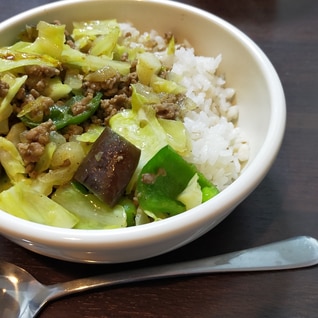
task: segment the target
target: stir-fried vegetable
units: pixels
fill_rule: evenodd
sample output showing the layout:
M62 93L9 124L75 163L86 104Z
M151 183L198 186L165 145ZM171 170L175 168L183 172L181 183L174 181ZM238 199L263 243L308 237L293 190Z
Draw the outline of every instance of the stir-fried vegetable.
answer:
M9 189L0 193L0 208L20 218L43 224L53 226L69 228L74 227L78 222L78 218L73 214L61 205L55 202L46 196L37 191L32 188L27 180L25 180L17 183Z
M185 211L209 199L218 193L217 189L193 166L182 158L191 151L186 131L182 119L182 113L194 105L184 96L185 90L169 74L176 46L174 36L167 40L165 47L157 48L148 36L140 37L124 31L116 20L96 21L74 22L73 29L70 33L63 24L39 22L36 27L27 26L19 41L13 45L0 49L0 172L0 208L18 217L47 225L83 229L109 229L137 225L168 217Z
M146 163L139 176L137 186L137 197L141 208L151 213L155 214L157 218L162 218L168 215L174 215L182 212L209 199L219 192L203 175L198 172L196 168L188 163L169 146L165 146Z
M76 103L80 102L86 97L77 95L74 96L63 105L54 105L50 107L48 115L41 118L32 118L32 110L38 106L41 102L40 100L37 104L37 100L30 103L32 105L26 105L23 109L18 115L18 116L25 125L29 127L35 127L44 121L51 119L56 129L59 130L69 125L79 124L90 118L96 111L100 104L102 96L100 92L87 103L85 110L78 114L73 114L72 109Z
M66 209L74 215L78 220L74 226L74 228L85 229L105 229L125 227L127 226L127 220L125 209L122 205L118 205L111 207L97 198L96 196L90 193L83 193L70 183L57 189L57 191L53 194L52 199L53 201Z
M82 184L100 199L112 207L117 203L124 193L129 182L138 164L140 156L140 149L135 146L111 130L107 126L99 137L94 143L90 151L84 159L74 175L74 179Z

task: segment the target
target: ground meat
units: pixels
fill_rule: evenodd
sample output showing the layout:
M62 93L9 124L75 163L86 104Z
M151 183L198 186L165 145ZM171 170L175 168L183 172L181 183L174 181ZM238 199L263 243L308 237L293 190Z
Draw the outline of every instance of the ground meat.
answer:
M57 68L45 66L36 65L32 65L30 66L26 66L25 69L25 74L29 76L30 77L42 78L44 77L51 78L59 75L60 73L60 72Z
M24 97L20 103L14 103L14 113L16 114L20 112L23 108L25 106L29 103L35 102L34 103L33 107L32 105L32 110L28 114L29 117L34 119L37 121L41 121L48 116L50 111L50 107L54 105L54 100L49 97L41 96L37 96L40 98L36 100L35 101L36 97L35 97L31 94L26 94L24 90ZM21 96L20 96L22 99L22 91L20 92Z
M145 184L154 184L156 181L157 177L162 176L166 176L167 174L166 170L163 168L159 168L156 174L152 173L143 173L141 176L141 182Z
M84 128L82 126L76 125L70 125L66 127L65 127L62 132L64 137L68 142L72 136L80 135L84 132Z
M44 145L43 145L38 142L32 142L28 143L19 143L18 145L18 149L26 165L28 165L30 163L36 163L44 152Z
M33 170L29 167L34 167L34 165L40 158L44 151L45 146L49 143L50 139L49 137L50 131L54 130L54 123L50 120L43 123L36 127L26 131L20 135L21 142L16 145L26 165L32 165L28 167L28 171Z
M83 86L84 92L88 93L102 92L105 98L111 98L117 95L126 94L127 96L131 96L131 84L137 83L137 76L136 72L132 72L125 76L122 76L118 73L114 76L103 82L84 81Z
M44 66L32 65L30 66L26 66L25 69L25 74L29 76L28 77L25 83L25 88L29 91L31 95L35 97L35 98L41 95L45 90L48 85L48 82L50 78L57 76L61 73L60 72L57 68Z
M98 124L103 124L108 125L109 119L113 116L118 112L123 110L131 108L131 104L130 99L126 94L119 94L121 95L116 95L112 98L108 99L103 99L101 102L100 108L99 109L93 118L93 123Z
M4 98L7 94L9 90L10 87L9 86L7 83L0 80L0 98Z
M177 104L171 103L164 103L160 104L154 105L154 108L156 112L157 117L164 119L168 119L175 120L179 117L179 107Z
M74 103L71 108L72 114L75 116L80 114L87 110L88 105L91 101L93 97L93 95L92 93L88 93L87 96L82 99L81 100L81 101Z
M145 184L154 184L156 180L156 175L154 174L149 173L146 173L142 174L141 178L141 182Z
M180 114L180 107L178 103L178 100L179 96L177 95L171 94L167 94L162 100L160 104L157 104L153 106L156 112L157 117L165 119L170 119L174 120L178 118Z

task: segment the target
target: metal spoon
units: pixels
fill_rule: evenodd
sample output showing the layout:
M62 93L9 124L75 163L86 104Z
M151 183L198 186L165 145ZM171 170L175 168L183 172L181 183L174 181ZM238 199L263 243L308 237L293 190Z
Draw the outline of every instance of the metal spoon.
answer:
M280 270L306 267L318 264L318 241L313 238L305 236L298 236L290 239L253 248L212 257L154 267L135 269L130 271L111 273L89 278L85 278L63 283L46 286L39 283L36 279L23 269L7 262L0 262L0 317L20 317L26 318L35 317L47 302L71 293L75 293L88 290L94 288L149 280L154 279L209 273L226 272L255 271Z

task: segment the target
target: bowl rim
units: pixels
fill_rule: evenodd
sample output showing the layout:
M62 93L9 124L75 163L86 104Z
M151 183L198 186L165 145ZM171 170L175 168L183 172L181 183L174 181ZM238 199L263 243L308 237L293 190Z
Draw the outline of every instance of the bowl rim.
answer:
M213 216L221 219L225 210L230 211L240 203L253 191L266 175L279 151L284 136L286 121L286 103L283 88L277 73L269 59L254 41L235 26L223 19L211 13L190 5L169 0L147 0L148 5L153 4L177 8L205 18L219 25L227 31L239 38L247 46L254 56L260 63L263 73L267 80L268 88L270 93L271 117L275 119L270 121L269 126L264 143L260 151L238 179L211 200L183 213L170 218L147 224L125 228L101 230L66 229L48 226L21 219L0 210L0 232L11 237L21 236L26 240L40 241L46 244L63 244L63 246L82 246L94 244L114 247L127 243L127 238L131 238L131 245L144 240L157 240L159 234L163 237L173 232L176 233L181 232L191 224L198 223L202 224L206 222ZM26 20L43 12L56 8L88 2L140 2L140 0L65 0L46 4L27 10L7 19L0 23L0 33L5 29L10 27L22 20ZM198 212L201 216L199 220L195 216ZM264 163L262 158L269 159ZM270 156L267 150L271 149ZM212 205L216 207L208 209Z

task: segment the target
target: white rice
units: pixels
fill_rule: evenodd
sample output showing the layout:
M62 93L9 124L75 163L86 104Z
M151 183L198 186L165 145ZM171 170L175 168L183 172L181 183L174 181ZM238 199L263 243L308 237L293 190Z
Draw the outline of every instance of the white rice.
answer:
M196 104L197 109L187 112L184 121L185 126L189 133L192 144L192 150L190 155L186 159L197 166L199 170L221 190L225 188L235 180L240 175L242 164L248 159L249 153L249 149L247 141L240 127L236 127L234 123L238 118L239 112L238 106L232 104L233 97L235 93L234 89L225 87L225 81L223 77L217 75L217 70L221 60L221 55L214 58L210 57L195 56L193 48L179 48L176 52L172 72L175 73L180 80L180 84L187 88L187 96Z

